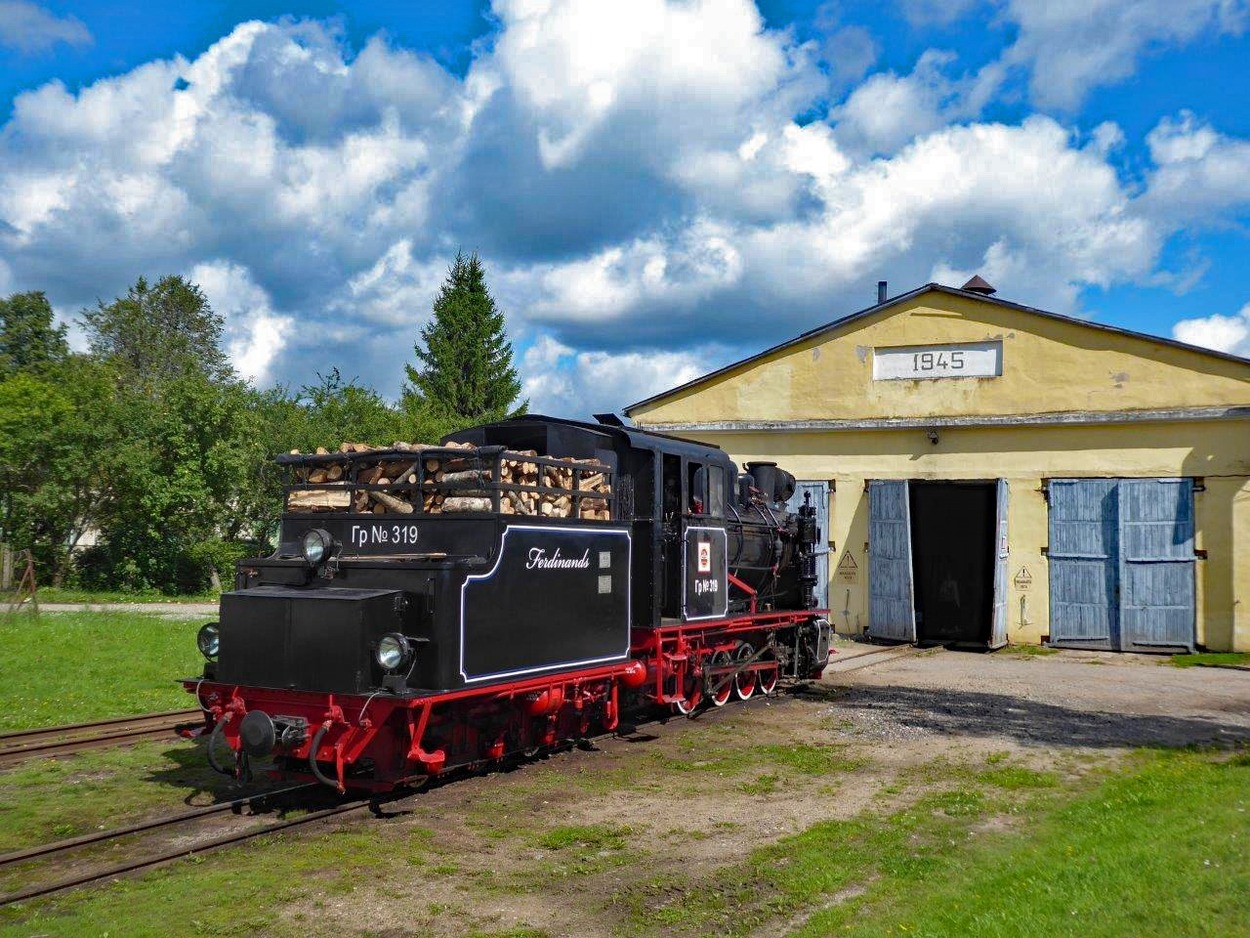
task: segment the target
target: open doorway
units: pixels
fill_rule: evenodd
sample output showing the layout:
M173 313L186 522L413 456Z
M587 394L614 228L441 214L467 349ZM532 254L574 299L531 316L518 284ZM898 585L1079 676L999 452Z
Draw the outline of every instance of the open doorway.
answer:
M916 636L917 642L985 646L991 643L995 589L997 505L996 482L946 482L913 481L909 488Z

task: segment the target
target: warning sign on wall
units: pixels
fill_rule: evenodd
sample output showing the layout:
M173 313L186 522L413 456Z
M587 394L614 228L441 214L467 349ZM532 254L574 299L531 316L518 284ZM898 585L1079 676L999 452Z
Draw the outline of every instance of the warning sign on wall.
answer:
M1019 571L1013 578L1013 582L1017 590L1026 590L1031 589L1033 578L1027 567L1021 567Z
M848 551L843 556L839 562L837 568L836 577L838 582L843 583L857 583L859 571L858 565L854 559L853 555Z

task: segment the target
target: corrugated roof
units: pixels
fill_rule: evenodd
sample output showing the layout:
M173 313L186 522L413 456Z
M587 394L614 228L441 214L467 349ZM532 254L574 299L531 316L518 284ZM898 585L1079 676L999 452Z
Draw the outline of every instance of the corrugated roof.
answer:
M907 293L902 294L812 329L781 343L680 385L624 407L623 412L628 415L634 410L708 382L746 364L754 362L819 335L840 329L878 312L903 304L925 293L938 292L1037 315L1054 320L1148 341L1250 366L1250 359L1158 336L1047 311L991 296L934 283L928 283Z

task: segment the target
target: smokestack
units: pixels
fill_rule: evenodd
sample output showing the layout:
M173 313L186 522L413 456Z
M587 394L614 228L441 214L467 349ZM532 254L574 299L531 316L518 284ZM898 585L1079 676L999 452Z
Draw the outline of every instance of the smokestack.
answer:
M877 284L877 303L879 305L885 302L887 298L887 281L881 279Z

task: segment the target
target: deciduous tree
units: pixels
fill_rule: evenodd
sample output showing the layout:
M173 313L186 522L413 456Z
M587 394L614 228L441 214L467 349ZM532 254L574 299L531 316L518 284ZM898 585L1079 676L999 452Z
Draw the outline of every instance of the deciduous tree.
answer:
M118 367L125 378L148 390L194 372L214 381L232 380L236 375L221 345L224 332L224 321L212 309L200 288L179 276L169 275L161 278L152 286L142 276L127 292L110 303L99 302L97 308L82 310L82 320L93 355Z
M66 338L66 327L54 325L54 312L44 293L38 291L14 294L5 299L0 299L0 376L20 371L38 371L65 361L69 354Z

